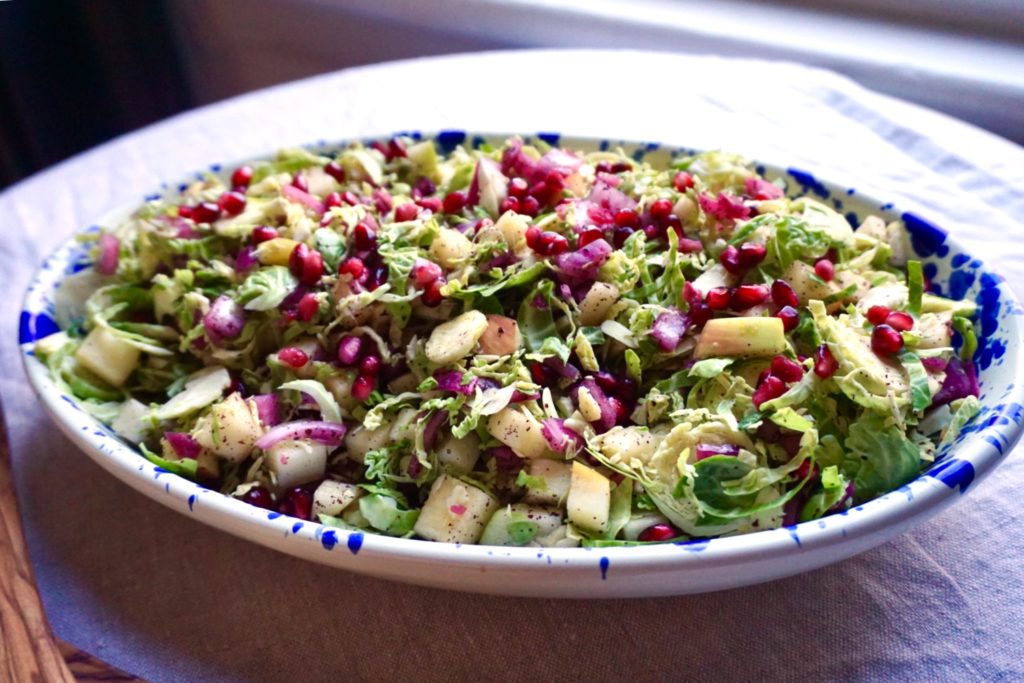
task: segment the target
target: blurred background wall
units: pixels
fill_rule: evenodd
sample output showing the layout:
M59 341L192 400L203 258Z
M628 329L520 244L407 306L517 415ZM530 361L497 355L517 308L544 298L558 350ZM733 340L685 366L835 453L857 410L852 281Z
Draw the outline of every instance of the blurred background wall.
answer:
M593 47L636 48L794 60L838 70L870 88L912 100L962 118L1020 143L1024 135L1024 0L918 0L901 4L882 0L717 0L251 0L0 0L0 187L119 134L192 107L265 86L349 66L417 56L524 47ZM495 74L493 83L439 84L439 96L467 98L467 104L489 105L510 89L524 97L557 95L573 78L553 65L550 74ZM629 92L629 73L609 74L609 92ZM665 74L666 88L686 87L686 74Z

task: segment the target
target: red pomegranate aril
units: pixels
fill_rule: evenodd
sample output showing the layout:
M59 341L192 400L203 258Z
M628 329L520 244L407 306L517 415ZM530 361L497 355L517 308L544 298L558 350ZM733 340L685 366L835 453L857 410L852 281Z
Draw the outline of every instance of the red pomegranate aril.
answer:
M304 322L310 322L316 315L319 311L320 304L314 293L306 293L301 299L297 307L299 319Z
M265 509L271 509L273 505L273 501L271 495L267 489L263 487L255 487L248 490L241 498L242 501L254 506Z
M192 219L197 223L212 223L220 218L221 214L221 209L216 203L210 202L202 202L192 208Z
M625 404L618 397L609 397L608 401L616 415L616 422L620 424L625 423L629 418L629 410Z
M525 233L525 240L528 247L532 249L536 250L541 235L543 231L539 228L535 226L530 226Z
M733 309L739 311L743 311L763 303L768 300L769 294L769 288L765 285L741 285L733 290L730 300L730 304Z
M757 388L754 392L752 398L755 408L760 409L761 405L766 402L782 396L786 391L786 385L783 380L773 375L768 375L764 380Z
M530 196L524 197L521 202L521 211L519 212L534 218L539 212L540 208L540 204L536 197Z
M706 322L713 317L713 311L705 303L698 303L690 306L687 314L693 327L698 330L702 328Z
M229 216L237 216L243 211L246 205L246 198L242 193L234 191L223 193L218 200L218 205L221 210Z
M602 231L596 228L590 228L579 233L578 238L577 246L581 248L599 239L603 239L604 235Z
M671 214L662 221L662 225L667 229L674 230L678 236L682 236L682 223L678 216Z
M441 289L446 283L442 277L428 284L421 295L420 300L425 306L433 308L441 304L444 298Z
M546 204L550 200L552 193L551 189L544 181L540 181L533 184L529 189L529 195L533 197L541 204Z
M778 355L773 358L770 365L771 374L781 379L786 382L794 382L798 381L803 377L804 371L802 366L795 361L782 355Z
M642 542L663 542L679 536L679 532L670 525L662 523L663 524L656 524L643 530L636 539Z
M727 287L722 286L710 289L705 297L705 301L708 307L712 310L724 310L728 308L732 297L732 291Z
M253 244L258 244L278 237L278 233L276 229L266 226L258 226L251 232L251 240Z
M594 380L601 389L608 394L612 394L616 392L618 388L619 382L617 378L609 372L605 371L599 371L594 374Z
M690 308L703 303L704 298L700 291L690 282L685 282L681 292L683 300L685 300Z
M364 401L368 399L373 389L373 379L366 375L359 374L353 382L351 389L351 396L358 401Z
M377 237L376 232L365 223L358 223L353 230L353 241L356 248L362 250L369 250L375 248L377 243Z
M296 347L286 347L278 351L278 359L287 366L294 368L300 368L306 365L309 361L308 354L302 350Z
M741 268L747 269L755 267L764 261L767 252L765 245L757 243L745 243L738 248L738 262Z
M518 198L513 196L509 196L502 200L499 206L499 212L503 214L509 211L518 212L520 207L520 202Z
M289 516L308 521L311 517L312 507L312 494L307 490L301 487L295 487L288 492L285 497L280 503L278 507L278 511Z
M795 292L788 282L781 280L776 280L772 283L771 290L771 296L773 303L781 307L790 307L797 308L799 305L799 301Z
M236 169L231 176L231 183L232 187L248 187L252 181L253 175L253 168L244 164Z
M899 331L886 324L882 324L875 327L872 332L871 343L872 350L878 355L883 356L889 356L897 354L903 348L904 342L902 336Z
M289 268L293 275L302 283L308 286L312 286L318 283L323 274L324 266L322 255L318 252L309 248L305 243L299 243L292 251L289 260Z
M814 270L816 275L822 280L829 283L834 277L835 271L833 262L827 259L820 259L815 263Z
M406 222L414 220L421 210L415 203L404 203L395 208L394 218L398 222Z
M719 261L724 268L731 274L742 274L746 270L739 264L739 250L734 246L728 245L719 256Z
M662 197L653 202L649 208L649 212L652 218L659 221L665 220L672 212L673 205L671 201Z
M697 253L703 250L703 244L698 240L686 238L680 238L678 248L680 252L687 253Z
M341 196L344 203L350 206L356 206L361 203L359 198L354 192L350 191L344 191Z
M388 267L381 265L371 269L367 279L366 286L371 292L386 283L388 278Z
M509 196L518 198L520 199L525 198L528 193L529 186L525 180L521 178L514 178L509 181L507 192Z
M535 363L529 366L531 377L536 384L543 386L548 382L548 369L541 363Z
M549 231L544 231L537 237L534 249L537 253L546 256L553 256L561 254L568 250L568 242L565 237L557 233Z
M339 362L345 366L351 366L355 364L361 353L363 345L363 341L361 337L353 335L346 335L339 341L336 353Z
M466 206L467 200L467 196L465 192L461 191L455 191L445 195L443 202L443 208L445 213L450 214L454 214L458 213Z
M687 189L692 188L694 185L693 177L688 173L684 171L681 171L676 173L673 179L673 185L678 191L683 192Z
M194 215L194 207L186 205L180 205L177 212L180 218L189 219L193 219Z
M882 305L876 305L869 308L866 316L869 322L874 325L884 324L889 316L892 312L890 308Z
M430 284L443 276L443 270L439 265L429 260L420 258L416 260L415 264L411 270L411 274L416 285L421 288L425 288Z
M912 330L914 323L913 317L904 312L892 312L885 319L884 324L889 326L900 332Z
M617 227L627 227L636 228L640 226L640 217L636 212L630 209L621 209L614 215L614 222Z
M308 192L309 190L308 181L303 173L299 172L294 175L290 185L304 192Z
M341 194L337 192L332 192L325 196L323 203L326 210L330 210L329 209L342 206L343 202Z
M325 165L323 169L325 173L339 183L344 183L346 179L346 175L342 166L336 161L331 161Z
M814 373L819 377L823 379L829 378L838 370L839 364L826 344L822 344L818 348L815 353Z
M367 355L361 360L359 367L360 374L374 377L379 373L382 363L381 358L376 355Z
M624 227L614 228L612 239L613 243L616 248L622 248L626 241L634 232L633 228Z
M354 280L359 280L365 273L365 264L360 258L353 257L346 260L339 265L339 275L349 275Z
M774 317L781 319L783 323L784 332L789 332L793 330L798 326L800 318L799 312L793 306L783 306Z
M442 210L443 203L441 198L434 196L436 197L425 197L415 202L424 209L429 210L434 213L438 213Z

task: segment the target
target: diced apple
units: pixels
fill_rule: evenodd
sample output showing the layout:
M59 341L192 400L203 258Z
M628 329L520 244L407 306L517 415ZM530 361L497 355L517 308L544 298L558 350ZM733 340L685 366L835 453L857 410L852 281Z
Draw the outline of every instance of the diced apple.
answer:
M781 319L773 317L757 318L743 318L712 319L706 323L698 339L694 352L694 358L699 359L714 357L769 357L784 352L788 347Z
M488 326L479 340L480 349L483 354L496 355L500 356L513 354L522 344L522 338L518 328L517 320L504 316L495 314L486 315Z
M624 427L615 427L599 437L600 450L607 458L615 458L622 463L629 464L634 459L646 464L653 455L664 434L653 432L648 429L636 426Z
M435 182L440 182L441 178L439 167L438 158L433 141L428 140L409 146L406 150L407 157L414 165L419 174L428 178Z
M525 234L529 226L529 222L528 218L513 211L508 211L501 216L493 227L500 233L505 242L513 252L521 251L526 245Z
M197 423L192 435L201 446L232 462L240 462L250 455L258 438L262 435L263 431L255 404L245 400L237 392L231 394L223 401L212 406L209 414L202 417Z
M592 534L601 534L605 529L609 521L611 488L610 481L595 470L574 460L572 467L571 483L566 504L569 521L579 529Z
M536 545L534 539L546 536L562 525L562 514L558 511L522 504L513 504L497 510L492 516L485 528L479 542L483 545L509 546Z
M445 268L451 270L463 265L472 252L473 244L467 237L457 230L446 228L442 228L430 245L429 254L432 259Z
M268 265L288 266L290 257L298 242L287 238L277 237L261 243L256 249L256 255L261 264Z
M452 320L442 324L435 328L427 342L425 348L426 355L431 362L440 365L444 365L460 359L472 352L476 346L478 341L488 327L487 317L481 312L473 310L464 313Z
M620 297L619 289L613 284L601 282L595 282L587 292L580 304L580 324L587 326L598 326L605 320L610 309Z
M497 507L498 503L485 492L450 475L441 475L434 483L414 527L415 534L423 538L434 541L458 543L477 543L486 524Z
M543 437L541 424L531 415L515 407L507 407L489 417L487 427L489 433L514 451L521 457L530 459L546 457L550 452L547 442Z
M436 447L437 456L440 463L455 472L465 474L471 472L480 456L479 439L473 432L458 440L450 434L443 438Z
M374 430L368 430L361 426L356 427L348 432L343 440L349 459L362 463L367 452L380 448L389 443L391 424L386 424Z
M81 365L112 385L121 386L136 368L141 353L139 349L117 336L113 330L105 326L97 326L88 334L74 354L75 358Z
M325 480L317 488L314 493L312 511L315 519L320 514L336 517L340 515L345 508L359 497L362 491L358 486L343 482L331 480Z
M268 469L276 475L277 489L281 491L322 479L326 471L327 445L307 439L281 441L270 448L267 453L265 462Z
M826 283L816 276L813 267L801 261L794 261L783 274L783 279L790 284L798 298L801 306L805 306L809 300L823 300L840 289L835 281Z
M533 480L528 487L522 501L538 505L561 506L567 497L571 483L572 466L570 462L542 459L528 461L526 468L526 474Z

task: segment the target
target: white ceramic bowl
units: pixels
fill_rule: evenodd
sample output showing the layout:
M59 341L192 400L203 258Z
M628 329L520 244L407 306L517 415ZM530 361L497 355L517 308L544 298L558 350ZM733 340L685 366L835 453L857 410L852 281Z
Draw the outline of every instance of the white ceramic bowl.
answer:
M1024 399L1024 368L1019 360L1023 310L1002 278L990 272L937 227L910 213L900 214L893 206L858 194L852 187L824 182L801 170L767 167L767 175L786 179L790 193L813 194L847 214L855 225L869 212L904 220L932 283L943 292L978 301L981 345L976 356L982 393L982 411L953 444L942 451L931 470L900 489L843 513L780 529L706 541L650 546L564 549L508 548L436 543L337 530L253 507L155 467L60 392L45 367L32 355L35 341L57 330L53 317L53 295L61 279L88 264L88 257L73 238L47 258L25 296L19 334L26 372L40 400L62 431L96 462L130 486L165 505L225 531L299 557L369 575L435 587L507 595L590 598L671 595L738 587L796 574L842 560L884 542L952 504L999 463L1020 437ZM620 146L640 158L650 154L665 158L692 150L667 149L651 144L569 138L547 133L539 137L561 146L588 150ZM439 145L502 143L506 135L471 135L448 130L436 136ZM111 226L137 208L131 205L110 213L97 223ZM179 186L164 186L161 191L174 195ZM316 151L335 150L338 146L318 145Z

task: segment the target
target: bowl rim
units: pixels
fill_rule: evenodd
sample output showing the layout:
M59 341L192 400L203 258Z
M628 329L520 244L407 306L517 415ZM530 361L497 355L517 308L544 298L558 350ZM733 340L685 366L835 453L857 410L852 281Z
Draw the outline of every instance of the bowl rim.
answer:
M557 548L506 547L436 542L339 529L261 509L158 468L63 395L32 351L38 336L32 324L41 307L30 305L54 290L64 276L67 257L72 254L80 228L61 243L36 271L22 300L19 344L25 373L43 406L64 433L102 467L143 494L182 513L191 514L217 529L305 558L311 543L328 552L308 559L351 567L359 559L375 558L413 562L438 561L467 566L490 564L527 569L597 567L603 579L612 561L618 569L692 566L711 569L788 556L792 553L878 537L856 553L901 532L957 500L971 486L988 474L1007 456L1023 432L1019 412L1008 419L987 419L984 427L968 435L930 468L902 487L836 515L780 528L714 539L640 546ZM944 230L925 222L957 253L968 255L977 265L977 272L990 275L1008 307L1001 309L1000 320L1008 319L1016 338L1024 338L1022 307L1005 279L991 271ZM535 133L535 137L553 145L619 144L649 151L665 148L677 153L693 153L692 147L630 140L610 141L590 136ZM519 135L530 141L529 133L442 131L412 134L418 138L459 143L473 139L497 140ZM818 180L806 172L759 159L754 162L775 175L796 179L798 175L838 192L844 187L829 179ZM1024 364L1011 355L1012 382L1002 400L1017 406L1024 403ZM312 150L335 150L357 139L362 141L385 140L401 133L316 143L305 147ZM894 204L879 202L873 195L857 192L859 200L878 206L882 214L901 213ZM96 226L138 207L137 203L112 208L95 222ZM269 158L269 154L209 167L214 172ZM164 183L158 197L179 185ZM338 556L340 547L349 551Z

